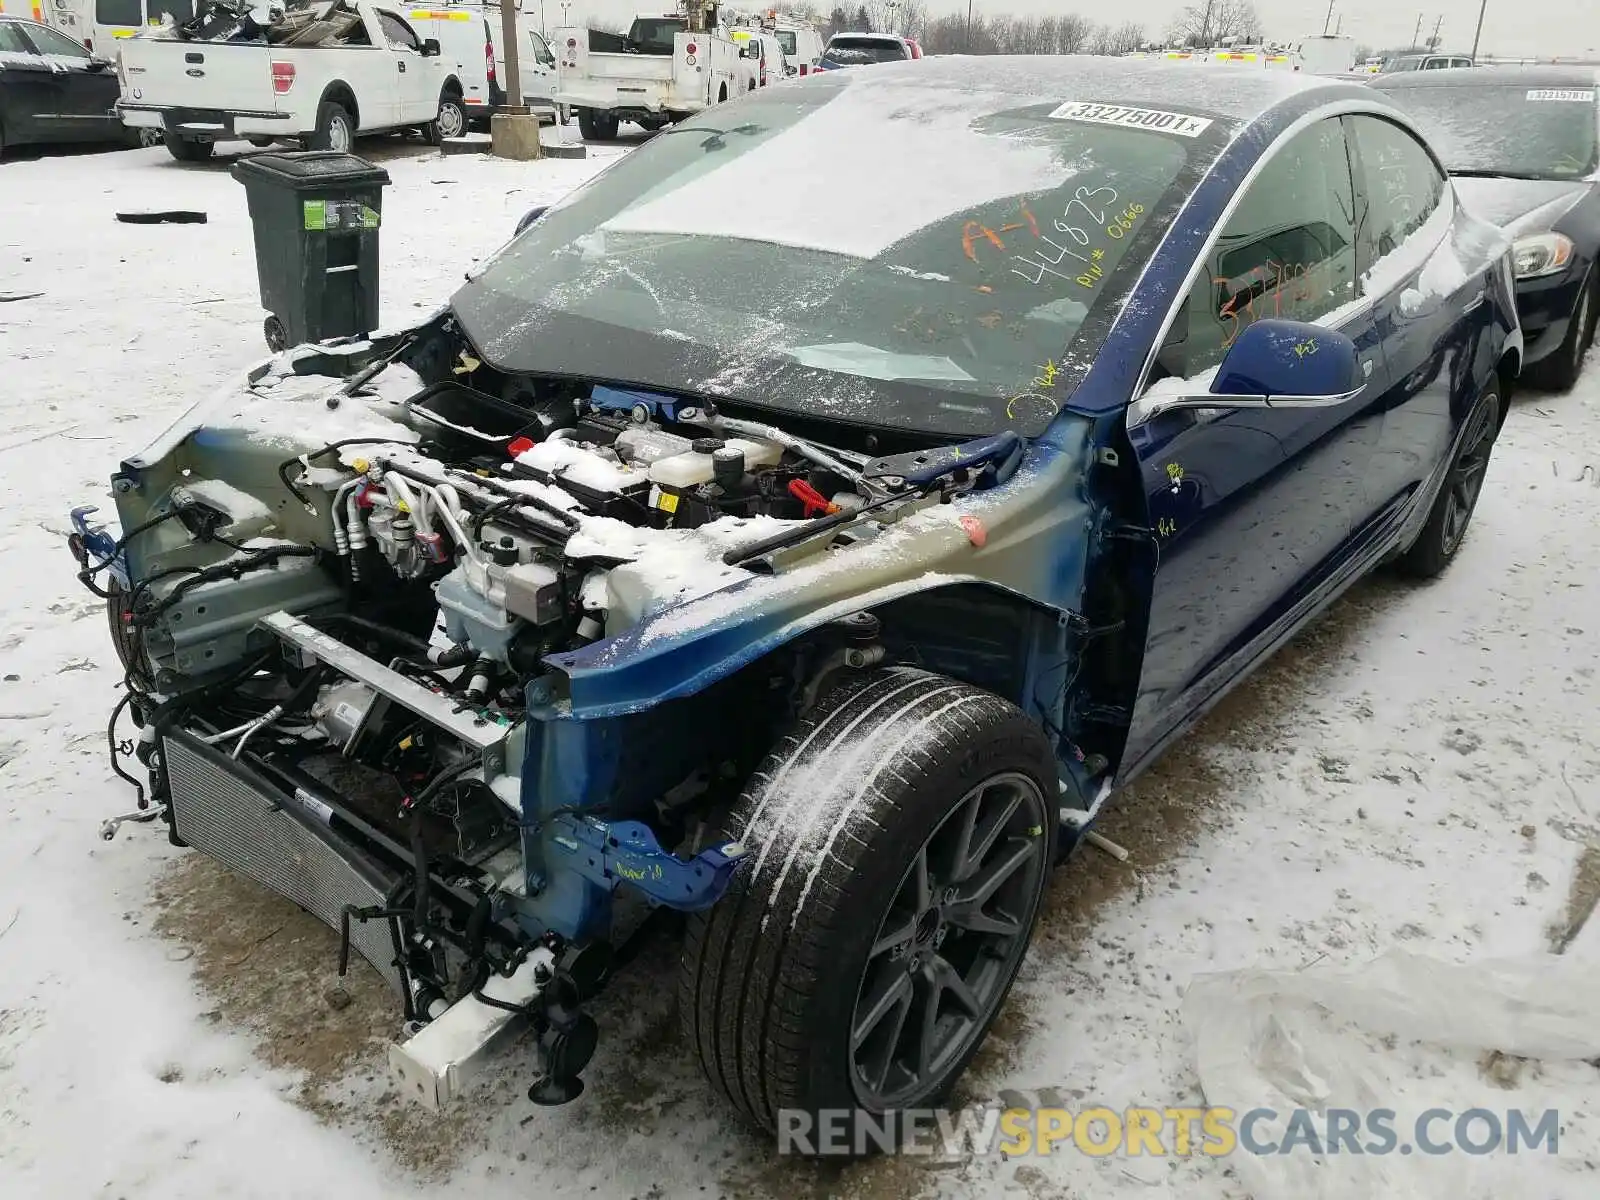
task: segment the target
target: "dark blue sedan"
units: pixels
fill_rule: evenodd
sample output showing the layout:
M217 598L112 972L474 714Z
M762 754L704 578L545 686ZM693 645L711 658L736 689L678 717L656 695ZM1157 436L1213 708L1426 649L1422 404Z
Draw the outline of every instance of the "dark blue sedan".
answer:
M1600 73L1593 67L1476 68L1380 77L1372 85L1417 120L1442 158L1466 207L1503 228L1514 238L1518 306L1526 340L1526 378L1539 385L1563 391L1575 384L1600 314L1600 140Z
M301 350L180 422L118 472L119 540L75 511L82 578L104 573L136 720L159 722L141 757L173 834L342 922L381 970L406 972L407 1014L455 1023L446 1003L536 955L556 959L556 984L515 968L540 1036L540 1104L575 1097L598 1030L577 1011L636 925L614 893L689 913L679 990L688 1050L734 1107L760 1127L834 1108L888 1115L945 1098L998 1013L1025 953L1048 874L1114 795L1247 673L1356 581L1385 562L1416 578L1437 575L1462 547L1522 358L1509 239L1463 210L1440 160L1381 92L1292 73L1212 71L1100 58L934 58L824 73L679 123L538 217L415 330ZM350 732L336 702L364 679L390 699ZM432 1096L450 1083L418 1045L404 1091ZM467 1001L453 1041L474 1047L486 1024ZM419 639L440 625L454 646L437 654ZM307 735L298 711L336 715Z

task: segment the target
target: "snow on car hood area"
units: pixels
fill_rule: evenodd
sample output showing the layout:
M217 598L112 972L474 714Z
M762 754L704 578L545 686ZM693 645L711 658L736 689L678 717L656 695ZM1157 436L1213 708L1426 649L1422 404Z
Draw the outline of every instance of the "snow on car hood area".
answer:
M265 354L243 191L223 170L178 168L161 148L0 163L0 294L44 293L0 306L0 483L6 619L0 630L0 1188L7 1199L376 1200L455 1194L482 1200L848 1196L855 1200L987 1200L998 1195L1143 1200L1586 1200L1595 1195L1600 1151L1600 1071L1594 1069L1600 918L1585 919L1600 888L1599 547L1593 534L1600 485L1600 358L1569 395L1518 392L1462 551L1441 580L1423 587L1380 576L1357 586L1110 804L1095 829L1130 853L1126 863L1087 848L1052 876L1035 942L997 1029L960 1085L958 1103L1053 1096L1075 1111L1090 1107L1443 1107L1560 1112L1559 1154L1490 1155L1287 1155L1091 1156L1062 1141L1050 1155L883 1159L818 1169L786 1159L730 1118L677 1036L675 946L648 949L591 1008L602 1034L579 1101L553 1110L531 1106L532 1053L517 1046L443 1119L409 1105L385 1082L384 1045L399 1033L392 995L362 963L352 969L350 1007L328 1005L338 939L313 919L134 824L103 843L97 824L134 803L105 762L105 722L121 678L100 605L80 589L64 545L72 505L108 502L108 477L121 461ZM531 205L553 201L606 160L511 163L361 142L395 178L383 207L383 321L393 327L422 318ZM207 209L207 225L121 225L114 210ZM310 421L326 406L286 375L270 403ZM718 197L712 218L744 222L735 197ZM328 416L389 421L361 405ZM1196 90L1224 87L1220 72L1198 72Z

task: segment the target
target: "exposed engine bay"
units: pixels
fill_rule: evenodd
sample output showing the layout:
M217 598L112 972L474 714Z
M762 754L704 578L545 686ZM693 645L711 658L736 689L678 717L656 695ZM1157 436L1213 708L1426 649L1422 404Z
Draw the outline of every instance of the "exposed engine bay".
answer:
M551 659L620 635L663 608L782 567L785 555L873 538L885 524L1006 476L1022 456L1016 435L927 449L821 444L707 402L582 381L497 377L445 325L324 376L284 357L251 390L321 388L314 408L361 432L323 439L321 430L202 422L115 477L122 536L74 510L80 578L106 600L137 737L139 807L102 828L109 839L121 820L165 820L175 843L193 845L295 900L341 932L340 976L354 948L393 985L419 1033L396 1053L395 1070L428 1103L442 1103L466 1084L461 1045L487 1046L512 1018L530 1017L541 1038L541 1102L571 1099L596 1032L578 1006L610 971L613 952L652 912L706 908L726 889L743 847L705 843L709 815L734 796L779 717L830 670L884 661L875 619L860 613L813 639L785 677L739 678L717 711L750 717L695 724L687 709L661 706L647 727L564 720L563 676ZM430 1048L428 1022L449 1012L458 1027ZM637 912L611 902L621 884Z

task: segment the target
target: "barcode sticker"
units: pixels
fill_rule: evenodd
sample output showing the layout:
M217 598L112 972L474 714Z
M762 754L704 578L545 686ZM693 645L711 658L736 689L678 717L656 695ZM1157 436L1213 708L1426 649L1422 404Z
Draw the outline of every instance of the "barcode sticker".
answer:
M1596 89L1531 89L1527 92L1526 99L1530 101L1593 103L1596 99Z
M1191 138L1197 137L1211 126L1213 120L1180 113L1124 106L1079 102L1065 102L1047 115L1050 119L1065 120L1142 129L1173 134Z

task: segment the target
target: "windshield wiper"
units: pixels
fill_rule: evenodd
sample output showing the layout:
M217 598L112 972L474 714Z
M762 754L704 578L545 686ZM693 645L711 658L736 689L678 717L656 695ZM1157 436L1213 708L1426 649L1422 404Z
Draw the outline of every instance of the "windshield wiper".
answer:
M1574 182L1578 179L1566 179L1549 175L1505 170L1468 168L1469 169L1451 169L1448 173L1454 178L1499 178L1528 181Z

